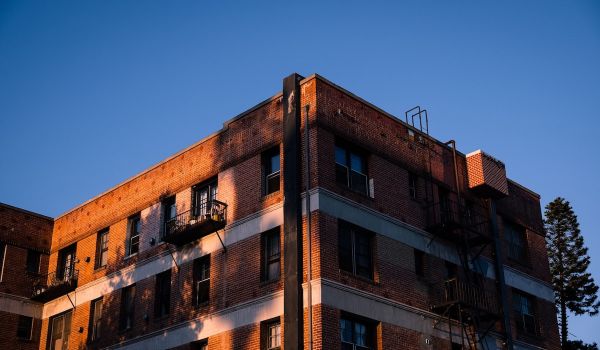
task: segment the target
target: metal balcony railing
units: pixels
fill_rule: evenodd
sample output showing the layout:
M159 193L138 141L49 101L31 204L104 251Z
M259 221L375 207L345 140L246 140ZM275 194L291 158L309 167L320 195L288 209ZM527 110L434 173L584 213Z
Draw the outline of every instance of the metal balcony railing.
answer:
M191 210L186 211L179 214L173 218L165 222L162 239L167 242L180 245L187 243L209 234L225 227L227 216L227 204L216 200L209 200L196 207Z
M35 300L45 302L56 298L74 290L77 286L78 276L79 270L71 268L52 272L46 275L37 276L33 282L32 299Z
M486 313L492 315L497 315L499 310L496 299L493 293L483 288L462 282L455 278L444 281L437 291L439 304L433 308L440 310L452 305L460 304L463 309L476 309L480 312Z
M465 205L453 200L445 200L440 202L434 203L426 207L427 226L427 230L435 234L451 236L461 231L471 237L486 237L490 235L489 226L489 217L485 208L474 204L469 205Z

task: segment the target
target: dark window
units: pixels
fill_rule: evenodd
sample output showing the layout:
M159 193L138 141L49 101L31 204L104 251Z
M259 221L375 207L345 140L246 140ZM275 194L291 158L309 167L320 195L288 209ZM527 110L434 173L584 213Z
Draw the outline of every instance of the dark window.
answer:
M98 232L97 238L96 255L95 269L102 267L107 266L108 252L109 232L108 228Z
M166 232L166 227L167 223L172 220L176 218L177 214L176 200L176 196L171 196L167 198L162 202L163 218L163 224L164 222L163 228L165 231L162 233ZM162 239L163 238L161 234L161 241Z
M359 320L348 317L342 317L340 320L341 342L341 350L359 350L374 349L374 335L373 324L370 322Z
M526 245L526 236L524 228L510 223L505 221L504 224L504 238L506 242L507 246L507 254L509 258L518 262L522 263L526 263L526 256L527 252Z
M278 227L262 234L262 255L261 259L262 263L262 281L270 281L279 279L280 275L280 228Z
M216 199L218 192L218 185L217 180L213 179L202 184L194 186L192 194L193 212L193 216L210 216L212 207L213 200L217 200Z
M262 344L261 349L270 350L277 350L281 349L281 329L280 322L279 318L263 322L261 326L262 337Z
M263 171L263 186L264 194L267 195L276 192L280 190L280 150L278 146L266 152L262 155Z
M169 314L170 310L171 281L171 269L163 272L156 275L155 295L154 304L154 311L155 317L161 317Z
M190 343L190 349L193 350L207 350L208 348L208 343L207 339L205 339L203 340L197 341Z
M134 316L135 288L136 290L135 284L130 286L123 288L121 294L120 320L119 325L120 330L127 330L133 327Z
M51 350L61 350L69 348L69 339L71 324L72 312L70 311L68 312L51 318L50 323L48 340L49 348Z
M70 280L74 277L75 271L74 269L75 265L76 244L74 244L65 248L64 248L59 251L58 260L57 270L56 275L57 279L66 281Z
M31 317L24 316L20 315L19 317L17 331L17 338L27 340L31 340L32 336L33 318Z
M210 293L210 254L194 260L193 273L193 280L194 284L193 295L193 303L195 306L199 306L209 301Z
M534 306L533 297L514 291L513 292L513 311L514 311L517 328L520 331L529 334L536 334Z
M462 345L458 343L452 342L451 350L461 350L463 349Z
M451 279L456 278L458 273L457 265L447 261L445 261L445 265L446 279L450 280Z
M373 278L372 257L372 233L356 226L345 222L340 221L338 226L339 256L340 269L351 272L356 275L371 279Z
M128 254L126 255L131 255L135 254L139 252L139 248L141 228L141 218L140 213L138 213L129 218L128 229L129 227L128 244Z
M343 146L335 145L335 152L336 174L336 181L341 184L357 192L367 195L368 193L366 157L361 152L355 151Z
M40 261L41 255L39 252L32 250L28 250L27 253L27 262L26 266L27 272L33 274L37 274L39 273L40 265Z
M417 177L415 174L411 173L409 173L408 184L409 194L410 198L415 199L417 199Z
M101 327L103 307L103 300L104 299L100 298L91 302L91 308L89 332L90 341L95 341L101 337Z
M425 274L425 253L422 251L415 249L414 250L414 257L415 271L416 275L423 277Z

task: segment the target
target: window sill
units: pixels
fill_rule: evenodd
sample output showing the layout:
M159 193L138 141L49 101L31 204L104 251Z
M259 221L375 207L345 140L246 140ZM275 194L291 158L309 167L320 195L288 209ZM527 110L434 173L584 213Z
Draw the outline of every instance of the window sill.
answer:
M36 341L32 339L20 338L17 337L17 341L21 342L22 343L35 343Z
M129 255L128 255L123 258L124 261L128 260L138 255L140 253L134 253Z
M103 265L105 266L102 266L94 268L94 273L101 272L107 269L107 265Z
M266 280L261 280L259 287L265 287L271 285L277 284L281 279L280 277L276 279Z
M380 286L380 283L372 279L363 276L357 275L349 271L339 269L340 275L343 277L349 277L354 279L360 281L367 283L374 286Z
M160 322L167 321L169 318L170 314L171 313L159 316L154 316L153 318L153 322Z
M279 190L271 193L265 194L264 193L261 197L261 200L267 200L271 198L275 197L281 193L281 190Z
M210 306L210 300L202 302L203 303L193 305L194 308L198 310L205 308L208 308L206 307Z

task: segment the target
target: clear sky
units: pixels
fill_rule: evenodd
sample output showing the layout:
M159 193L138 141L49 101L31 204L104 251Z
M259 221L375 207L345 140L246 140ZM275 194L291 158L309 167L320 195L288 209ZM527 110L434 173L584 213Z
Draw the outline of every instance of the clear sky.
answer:
M600 132L600 1L404 1L400 2L326 1L229 2L225 1L43 1L1 0L0 5L0 201L55 217L222 127L222 122L280 91L283 77L293 72L308 75L317 72L398 117L417 104L429 109L431 135L443 140L455 138L461 151L468 152L481 148L505 162L511 178L541 194L544 205L558 195L570 200L578 216L592 259L591 271L600 284L600 240L597 229L600 163L597 137ZM571 333L586 341L600 341L600 316L571 318Z

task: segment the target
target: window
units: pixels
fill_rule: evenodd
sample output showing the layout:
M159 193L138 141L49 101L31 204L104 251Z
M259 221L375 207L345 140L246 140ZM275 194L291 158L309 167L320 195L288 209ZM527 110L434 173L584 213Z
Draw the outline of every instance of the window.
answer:
M458 274L458 270L457 265L447 261L444 262L445 266L445 271L447 281L448 280L452 279L457 278Z
M138 213L129 218L128 229L129 229L128 242L128 254L126 255L131 255L135 254L139 252L139 246L141 227L141 220L140 213Z
M95 299L91 304L89 333L90 341L95 341L101 337L101 326L102 318L103 298Z
M360 153L338 145L336 145L335 150L336 176L336 181L341 184L355 191L366 195L368 194L367 173L366 161L365 156Z
M261 259L262 263L262 281L269 281L278 280L280 276L280 228L278 227L262 234L262 250L262 255Z
M417 199L417 176L414 174L413 173L409 173L408 181L409 197L413 199Z
M340 325L342 350L362 350L373 349L374 339L373 325L369 322L355 319L348 317L342 317L340 320Z
M72 312L71 311L51 318L49 331L48 342L50 350L61 350L69 348L69 339L71 324Z
M513 311L514 311L517 328L519 331L530 334L536 334L535 320L535 316L533 302L533 298L527 295L514 291L513 292Z
M197 341L190 343L190 349L193 350L207 350L208 348L208 343L207 339L205 339L203 340Z
M425 253L422 251L415 249L414 250L414 258L415 272L417 276L423 277L425 274Z
M107 266L108 252L108 248L109 230L108 228L98 232L97 238L96 255L95 267L96 269Z
M154 302L154 311L155 317L162 317L169 314L170 310L171 279L171 269L163 272L156 275L155 297Z
M34 250L29 249L27 252L27 256L26 269L27 272L33 274L38 274L39 272L40 266L40 262L41 254L38 252Z
M262 157L263 169L263 191L264 195L267 195L276 192L280 190L280 150L278 146L264 153Z
M122 289L121 298L120 319L119 328L123 331L132 328L134 319L133 318L134 314L135 284L130 286L129 286Z
M208 302L210 295L210 254L194 260L193 273L194 288L193 291L193 303L195 306L199 306Z
M31 340L32 336L33 318L31 317L24 316L20 315L19 317L17 331L17 338L25 340Z
M510 223L505 221L504 228L504 238L506 242L507 246L507 256L511 259L521 263L526 263L526 255L527 251L526 246L526 236L524 228Z
M3 280L4 269L5 263L6 258L7 246L5 243L1 242L0 243L0 282L4 281Z
M56 279L61 280L68 281L75 277L75 264L76 244L67 247L60 250L58 256L58 262L56 274Z
M213 200L215 200L217 196L218 192L218 185L216 179L212 179L200 185L194 186L192 194L193 212L193 216L210 216Z
M356 275L370 279L373 279L372 256L372 234L363 229L345 222L340 221L338 226L339 256L339 263L340 269L351 272Z
M262 344L261 349L270 350L277 350L281 349L281 329L279 317L272 320L266 321L261 325L262 339Z
M177 215L176 198L175 196L171 196L167 198L162 202L163 217L163 221L164 225L163 228L165 231L163 233L164 235L166 232L167 223L176 218ZM161 236L161 241L162 239L162 234Z

